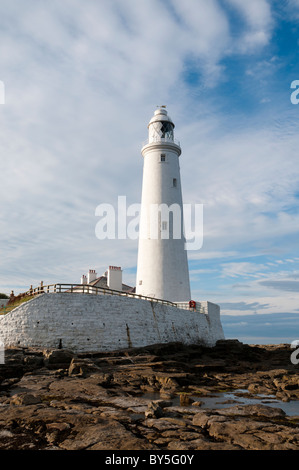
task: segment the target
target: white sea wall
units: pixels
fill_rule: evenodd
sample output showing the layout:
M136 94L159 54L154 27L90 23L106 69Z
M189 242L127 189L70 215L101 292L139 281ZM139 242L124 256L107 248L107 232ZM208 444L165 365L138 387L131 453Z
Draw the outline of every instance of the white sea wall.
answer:
M100 295L73 293L44 293L23 304L7 314L0 316L0 339L6 347L10 346L55 348L60 347L70 349L76 352L99 351L106 351L131 347L140 347L152 344L178 341L187 344L201 344L213 347L218 339L224 339L219 306L209 302L201 302L204 313L189 311L151 301L134 298L111 295Z

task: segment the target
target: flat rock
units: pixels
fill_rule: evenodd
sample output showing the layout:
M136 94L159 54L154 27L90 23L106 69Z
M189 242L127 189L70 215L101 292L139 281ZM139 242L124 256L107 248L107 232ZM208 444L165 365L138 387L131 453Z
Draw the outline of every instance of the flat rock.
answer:
M286 413L282 409L274 407L258 404L254 405L237 405L229 408L223 409L217 411L218 414L228 416L228 415L233 416L256 416L270 418L274 418L285 417Z
M244 345L237 341L220 341L213 349L197 345L187 346L177 343L101 353L75 354L71 351L62 349L42 350L31 348L8 348L6 364L0 366L0 450L140 450L299 450L299 416L288 416L277 403L273 407L270 403L260 403L256 393L264 393L263 401L273 397L286 401L298 400L299 370L290 361L291 349L289 345ZM236 396L256 398L256 404L216 403L212 409L205 409L205 399L223 392L236 390ZM199 398L201 406L196 405Z

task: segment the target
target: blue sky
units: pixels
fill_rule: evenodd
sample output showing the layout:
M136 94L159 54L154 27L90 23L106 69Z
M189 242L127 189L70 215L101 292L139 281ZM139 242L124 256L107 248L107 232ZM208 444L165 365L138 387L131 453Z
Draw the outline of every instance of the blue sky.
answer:
M299 274L298 230L299 226L299 179L298 148L299 106L291 103L291 82L299 79L299 0L250 0L151 0L51 1L46 4L33 0L2 0L0 7L0 79L5 83L5 104L0 105L1 210L0 227L0 292L25 291L32 284L62 282L79 282L81 275L91 268L102 274L110 264L122 265L126 283L134 285L137 259L137 242L133 240L98 240L95 235L95 208L102 203L116 204L119 195L126 195L128 204L140 202L142 177L141 144L147 137L147 125L157 105L166 104L182 147L181 170L184 202L204 204L204 242L201 250L188 252L193 298L220 303L223 315L233 318L279 315L288 320L290 342L299 336ZM237 333L233 326L228 335Z

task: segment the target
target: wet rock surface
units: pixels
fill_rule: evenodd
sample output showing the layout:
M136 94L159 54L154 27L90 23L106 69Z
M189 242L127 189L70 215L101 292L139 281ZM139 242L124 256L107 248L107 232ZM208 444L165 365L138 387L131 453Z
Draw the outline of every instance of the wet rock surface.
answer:
M293 365L290 359L292 351L289 345L251 346L233 340L219 341L213 349L195 345L187 346L177 343L150 346L106 353L92 353L76 354L71 351L13 348L5 350L5 364L0 365L0 450L210 450L299 450L299 401L298 406L298 415L289 415L278 406L270 406L273 396L282 404L299 400L299 366ZM225 407L219 403L210 408L203 407L205 399L220 392L236 390L238 400L228 399ZM257 401L250 404L242 403L243 395ZM258 394L263 394L263 404L258 399Z

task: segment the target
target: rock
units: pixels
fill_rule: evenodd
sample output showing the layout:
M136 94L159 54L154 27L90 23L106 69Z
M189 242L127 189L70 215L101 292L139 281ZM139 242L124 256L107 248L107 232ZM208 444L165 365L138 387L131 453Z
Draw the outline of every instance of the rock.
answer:
M192 406L197 406L198 407L202 406L203 402L201 401L193 401L192 404Z
M56 422L52 423L47 423L46 426L47 430L50 431L57 431L62 432L70 429L70 425L67 423Z
M14 366L23 365L24 361L24 352L22 348L14 348L10 347L12 348L6 348L5 351L5 365L8 366L12 367Z
M187 394L183 393L181 393L180 396L180 405L183 406L187 406L192 404L194 400Z
M161 389L160 392L161 399L162 398L166 400L169 400L175 397L175 393L171 392L167 390Z
M208 426L212 423L217 422L226 422L227 420L228 419L223 416L218 416L210 412L200 411L201 412L195 414L192 421L193 425L198 426L202 428L206 428Z
M145 417L148 418L159 418L163 416L163 412L162 408L159 403L153 401L149 403L148 408L145 412Z
M88 450L132 450L155 449L155 446L135 436L120 423L114 420L107 423L106 421L102 421L96 424L86 426L79 431L75 437L66 439L60 444L60 448L64 450L83 450L88 448Z
M18 377L14 377L6 379L1 382L1 388L2 390L7 389L14 385L20 381L20 378Z
M165 400L161 399L159 400L155 400L154 403L156 403L162 408L171 407L172 405L172 401L170 400Z
M14 395L10 400L10 404L19 406L22 405L31 405L39 403L41 403L41 399L38 397L34 395L27 393L29 394L23 393L25 394Z
M260 385L256 383L251 383L250 385L249 383L248 390L249 392L255 394L259 393L260 389Z
M167 419L168 420L162 419L164 418L157 419L151 418L147 418L143 423L144 426L151 428L155 428L155 430L157 430L161 432L168 430L174 429L176 430L182 426L179 426L177 422L173 422Z
M45 350L44 353L44 364L47 368L52 369L68 368L74 356L74 355L71 351L62 349L58 349L56 350Z
M30 355L24 357L24 365L28 367L29 365L29 369L42 367L44 360L41 356Z
M160 385L164 392L167 392L177 390L179 387L178 383L176 379L166 374L162 376L161 374L160 374L156 376L156 380Z
M5 438L9 438L14 437L14 435L11 431L7 430L3 429L5 430L0 431L0 439Z
M5 351L5 359L4 357L5 362L4 364L0 364L0 368L1 374L2 379L14 377L21 377L24 372L24 354L22 349L14 348L6 348Z
M219 441L221 440L227 442L231 444L236 444L240 445L243 449L260 450L264 449L269 451L269 447L265 449L265 443L262 443L260 439L254 434L263 428L263 424L256 422L252 422L248 420L244 421L220 421L213 420L209 426L208 432L211 437Z
M46 433L46 437L49 444L53 446L59 446L59 442L65 439L63 439L63 435L68 436L69 431L71 427L68 423L60 422L56 422L52 423L47 423L46 426L47 431Z
M217 413L223 415L238 416L242 415L243 416L256 416L270 418L274 418L285 417L286 413L282 409L264 405L258 404L254 405L238 405L228 408L217 410Z
M288 393L282 391L278 391L276 394L276 398L282 401L283 402L288 402L290 401L290 397Z
M42 351L32 348L12 348L8 353L8 362L0 367L0 450L69 450L89 449L94 450L201 450L299 450L299 419L295 416L287 416L277 402L278 409L259 402L276 395L277 400L298 400L298 368L290 362L290 347L283 345L251 346L236 342L224 341L212 348L195 345L186 346L179 343L168 345L158 345L121 351L74 355L71 351L59 349ZM200 405L209 397L233 390L238 398L256 398L256 405L237 404L224 409L218 397L213 410ZM197 401L190 403L194 395L200 397L201 402ZM258 397L255 392L263 392L266 396ZM234 393L228 400L233 401Z
M84 377L100 370L101 369L90 360L86 358L79 359L77 358L72 358L71 362L69 366L68 373L71 377L71 375L75 375ZM106 379L107 381L108 377L107 375Z
M114 377L113 374L109 373L100 373L102 374L97 374L98 380L98 385L105 387L113 386Z

